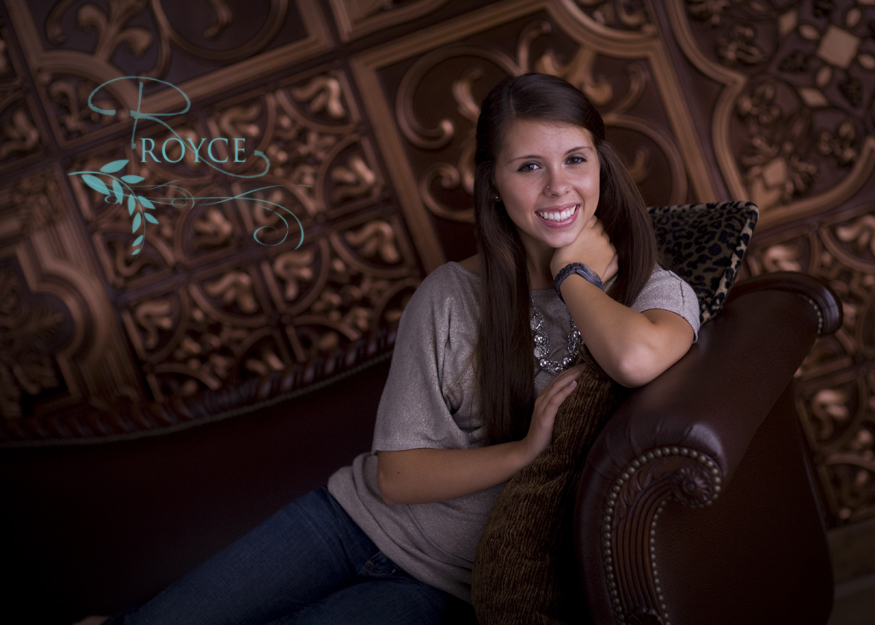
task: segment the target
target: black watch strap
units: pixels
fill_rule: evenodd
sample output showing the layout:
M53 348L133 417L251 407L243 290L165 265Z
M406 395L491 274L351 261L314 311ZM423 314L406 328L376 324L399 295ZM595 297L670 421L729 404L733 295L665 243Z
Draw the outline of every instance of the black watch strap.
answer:
M579 275L586 280L600 289L603 289L603 285L599 276L589 267L582 263L571 263L562 268L554 279L554 287L561 300L564 302L560 289L562 282L569 276L573 274Z

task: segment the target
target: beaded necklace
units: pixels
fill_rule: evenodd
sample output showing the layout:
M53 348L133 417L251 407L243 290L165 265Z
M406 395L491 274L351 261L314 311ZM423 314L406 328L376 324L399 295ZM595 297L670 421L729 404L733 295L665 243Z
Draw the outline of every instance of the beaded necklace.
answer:
M531 328L533 333L534 345L534 357L541 368L553 374L557 374L571 366L577 358L579 348L582 340L581 335L572 318L571 320L571 329L567 337L567 343L566 347L568 355L559 362L548 359L551 353L548 336L544 328L544 317L532 301Z

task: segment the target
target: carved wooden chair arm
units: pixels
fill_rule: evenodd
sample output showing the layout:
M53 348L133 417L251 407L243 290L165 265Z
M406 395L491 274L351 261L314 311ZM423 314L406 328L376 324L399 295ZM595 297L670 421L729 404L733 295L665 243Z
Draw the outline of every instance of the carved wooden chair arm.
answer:
M766 416L781 397L819 333L834 332L841 323L841 312L834 294L818 279L790 273L749 280L736 286L721 313L701 329L698 341L683 359L653 382L633 392L612 417L591 451L580 483L575 522L578 556L584 588L595 623L671 623L656 563L656 522L671 500L693 509L712 505L727 488Z

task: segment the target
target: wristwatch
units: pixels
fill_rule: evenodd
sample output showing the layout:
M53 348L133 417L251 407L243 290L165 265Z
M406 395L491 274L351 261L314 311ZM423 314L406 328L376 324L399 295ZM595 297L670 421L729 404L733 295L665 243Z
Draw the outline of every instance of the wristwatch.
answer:
M579 275L586 280L600 289L604 288L601 280L598 275L589 267L582 263L572 263L567 265L557 273L554 279L554 287L560 299L564 302L560 289L562 282L569 276L573 274Z

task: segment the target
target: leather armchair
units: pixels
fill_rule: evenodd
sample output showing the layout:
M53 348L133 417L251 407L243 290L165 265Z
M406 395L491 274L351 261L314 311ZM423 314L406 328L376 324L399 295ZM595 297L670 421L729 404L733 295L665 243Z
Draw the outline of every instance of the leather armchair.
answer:
M655 381L635 391L617 410L592 448L579 487L575 521L575 538L583 587L594 624L730 625L768 623L825 624L834 601L832 571L822 514L794 404L792 379L818 335L832 333L841 325L841 312L834 294L818 280L801 274L779 273L748 280L735 286L722 312L702 327L698 341L684 358Z

